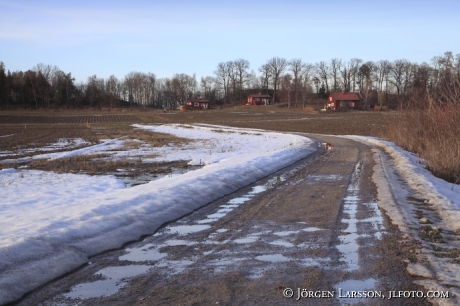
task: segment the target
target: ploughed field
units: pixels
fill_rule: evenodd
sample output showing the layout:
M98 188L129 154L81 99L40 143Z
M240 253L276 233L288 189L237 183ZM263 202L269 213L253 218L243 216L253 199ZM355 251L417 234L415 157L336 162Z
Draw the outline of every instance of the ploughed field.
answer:
M63 124L82 126L93 128L98 127L114 127L110 124L118 124L125 125L135 123L200 123L222 125L249 128L255 128L287 132L300 132L339 135L355 135L382 136L392 120L397 119L388 112L364 111L340 112L330 112L322 113L306 111L302 108L282 108L275 106L239 106L222 109L201 110L189 111L165 111L136 109L130 110L128 115L125 111L95 111L91 110L71 111L0 111L0 136L7 133L5 129L7 125L22 125L27 124L50 125L61 128Z
M0 115L0 124L68 124L96 123L102 123L135 122L139 122L140 120L139 116L133 115L118 114L116 115L89 115L67 116L59 116L37 115Z
M313 113L301 108L282 108L275 106L240 106L223 109L188 111L165 111L140 109L103 111L99 110L15 111L0 111L0 169L24 166L39 170L52 171L59 173L83 173L94 175L113 174L120 178L125 177L135 179L147 172L150 178L178 171L187 171L187 161L179 161L164 163L140 162L147 156L115 159L105 154L88 154L80 156L52 160L48 158L39 159L35 158L36 154L62 152L72 149L80 149L112 139L119 139L123 141L123 150L132 155L135 150L139 150L142 143L155 147L160 147L167 144L186 143L190 140L176 138L170 135L150 133L133 128L131 124L138 123L158 124L165 123L189 124L193 123L223 125L246 128L252 128L288 132L297 132L339 135L358 135L381 136L392 116L385 113L366 111ZM132 169L128 172L116 171L119 169Z

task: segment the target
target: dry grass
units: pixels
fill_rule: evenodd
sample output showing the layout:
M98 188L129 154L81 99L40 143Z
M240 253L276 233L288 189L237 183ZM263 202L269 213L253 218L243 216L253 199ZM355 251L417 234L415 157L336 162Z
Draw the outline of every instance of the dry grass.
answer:
M449 106L436 106L430 109L421 110L417 109L401 111L391 117L389 128L385 136L388 139L407 150L416 153L424 159L427 167L433 174L437 176L453 183L460 183L460 105L451 105Z
M173 167L176 168L186 168L188 166L186 161L165 162L145 163L139 162L138 160L116 159L104 159L109 155L101 154L96 155L81 155L73 157L54 160L49 160L41 159L30 162L29 166L34 169L49 171L53 171L57 173L83 173L93 175L102 175L111 174L135 177L143 174L149 174L170 173ZM129 172L120 175L118 169L129 169Z

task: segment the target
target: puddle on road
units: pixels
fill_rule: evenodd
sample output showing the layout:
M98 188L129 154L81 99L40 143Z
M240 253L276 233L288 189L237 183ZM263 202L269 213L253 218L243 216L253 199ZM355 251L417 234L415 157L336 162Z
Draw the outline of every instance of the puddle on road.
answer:
M302 231L307 232L312 232L324 230L324 229L313 227L310 227L302 229Z
M274 245L288 247L292 247L296 246L292 243L280 240L275 240L277 241L273 241L268 244Z
M343 260L347 265L346 271L353 271L359 269L359 256L358 252L359 248L358 239L362 236L358 234L357 223L371 223L376 232L373 236L380 240L382 231L384 230L383 225L383 219L379 209L378 208L376 203L362 203L362 205L366 205L370 209L374 216L366 219L358 220L356 216L361 200L358 195L361 170L361 163L357 163L352 176L352 180L347 190L347 195L343 201L343 211L348 217L347 219L343 218L342 222L348 225L343 231L346 233L338 236L341 242L340 244L336 246L343 256Z
M383 223L383 218L380 209L378 208L378 204L375 202L365 204L373 211L374 217L372 217L362 220L364 222L370 222L375 230L374 236L375 238L380 240L382 238L382 234L386 231L384 226Z
M243 204L245 202L250 200L252 198L245 196L247 197L240 197L232 199L227 203L229 204ZM237 207L239 206L234 206Z
M311 258L305 258L300 261L300 264L305 267L318 266L323 266L324 268L324 264L319 261L319 260Z
M359 186L359 180L361 169L361 163L357 163L352 176L352 180L347 190L348 195L344 198L343 211L348 215L348 219L342 219L342 222L347 224L347 228L343 230L347 233L344 235L339 235L339 237L341 244L337 245L337 249L342 253L343 259L347 265L346 270L350 271L359 269L359 259L358 252L359 246L357 242L358 237L356 225L358 221L356 218L357 206L360 199L358 196Z
M274 232L273 234L279 236L288 236L293 235L299 233L299 231L282 231L278 232Z
M106 279L88 283L83 283L73 287L69 293L64 294L65 297L73 299L79 298L84 299L100 297L112 295L125 285L129 278L140 275L146 272L153 266L141 265L131 265L127 266L107 267L96 272L95 275L99 274L103 275Z
M208 225L203 225L197 224L199 225L186 225L170 226L166 227L166 230L171 234L177 233L179 235L185 235L202 231L210 228L212 226Z
M269 188L272 188L275 183L280 180L280 177L276 177L269 180L263 185L254 186L251 191L244 195L240 197L234 198L228 201L227 204L221 205L219 210L212 214L207 216L206 219L199 220L195 223L201 224L205 224L214 222L220 219L236 208L240 205L252 199L254 195L265 191Z
M169 253L163 253L159 251L162 247L175 247L196 245L200 242L178 239L173 239L179 236L184 236L210 229L212 225L204 224L217 221L244 203L251 200L256 195L274 187L278 182L286 180L285 176L276 176L269 180L263 185L254 186L246 195L229 200L225 205L221 205L217 211L198 221L179 220L155 233L152 237L153 239L160 238L165 242L152 243L136 248L126 248L126 254L119 256L119 260L132 262L155 261L155 269L167 275L173 275L181 273L191 265L195 263L193 254L187 255L187 259L179 260L168 260ZM97 272L103 274L108 279L89 283L79 284L65 297L74 298L87 298L107 296L115 293L125 284L125 280L145 272L152 266L142 265L133 265L129 266L110 267ZM249 244L258 241L261 235L270 235L271 230L249 235L238 239L219 241L214 240L219 233L225 233L228 229L219 229L209 234L208 238L201 242L202 245L217 244L221 245L230 243L243 244ZM291 248L296 247L293 243L285 241L281 238L297 234L301 231L308 232L322 229L310 227L293 231L280 231L272 233L279 238L266 245L286 247ZM220 260L211 260L206 264L214 266L215 272L223 271L231 265L250 260L251 258L238 257L236 253L234 258L226 257ZM268 254L255 257L257 261L276 263L291 260L281 254ZM254 267L251 272L251 278L257 278L263 276L266 271L272 269L269 264L264 264L264 268ZM316 260L307 258L300 261L299 264L304 266L319 265ZM213 250L209 250L202 253L206 256L216 252Z
M350 297L352 292L365 291L373 291L376 284L376 279L371 278L364 280L348 280L340 283L335 286L336 290L338 299L343 304L352 304L360 302L364 302L365 300L364 298ZM378 296L378 294L375 295Z
M260 238L257 236L253 235L245 238L241 238L233 240L234 243L241 244L251 243L255 242Z
M255 259L262 261L275 262L282 262L289 261L290 259L280 254L271 254L267 255L263 255L255 257Z
M133 262L153 261L157 261L167 256L167 254L165 253L160 253L157 249L153 248L153 244L148 244L140 248L131 248L125 249L128 253L119 257L118 259L121 260L125 260Z
M196 243L196 242L185 240L181 240L171 239L173 240L168 240L161 244L161 246L188 246L195 245Z

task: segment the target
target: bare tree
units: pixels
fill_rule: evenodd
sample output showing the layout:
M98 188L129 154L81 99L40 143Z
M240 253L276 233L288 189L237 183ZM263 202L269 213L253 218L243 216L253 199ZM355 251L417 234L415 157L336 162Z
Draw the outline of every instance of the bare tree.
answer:
M339 85L340 83L338 79L340 78L340 71L342 67L342 60L337 58L335 58L331 60L330 68L332 79L333 77L333 87L332 91L336 92L340 90Z
M305 106L307 94L311 92L311 86L310 81L312 74L314 70L314 65L306 63L303 70L302 71L300 79L300 84L301 88L303 105L302 105L305 109Z
M234 69L236 73L238 85L239 90L244 90L246 81L248 77L248 70L250 66L250 65L249 61L243 59L239 59L233 62Z
M377 81L378 85L377 87L381 92L383 91L387 92L388 91L389 79L391 68L391 63L387 60L382 60L377 63ZM385 91L384 89L385 86Z
M324 61L322 61L318 63L317 62L316 67L317 73L319 77L324 83L326 87L326 92L329 92L328 79L330 73L330 69L326 62Z
M196 90L196 85L197 87L195 76L191 76L181 73L183 74L175 74L172 79L166 79L165 84L165 96L171 99L172 103L174 103L168 107L176 109L179 105L184 105L187 99L193 95Z
M224 91L223 95L224 99L224 102L227 103L227 97L229 89L229 81L230 77L229 76L231 68L228 62L226 63L223 62L219 63L216 71L214 72L216 76L216 81L220 88Z
M400 95L403 89L404 81L404 76L405 66L408 65L408 61L404 59L400 60L395 60L391 68L390 74L392 78L390 81L396 88L397 90L397 94Z
M259 73L260 71L262 75L260 77L260 83L263 85L261 86L264 90L265 88L265 93L268 93L269 84L270 80L272 77L270 67L268 64L263 64L259 69Z
M40 92L44 102L46 103L48 108L50 107L51 93L52 95L53 87L52 89L53 84L54 74L60 69L56 66L46 65L42 63L39 63L32 69L36 72L41 76L43 80L42 84L39 84L42 86L39 86Z
M291 92L292 88L292 76L288 73L282 77L281 86L281 90L285 97L284 97L288 104L288 108L289 107L291 106L290 101Z
M359 68L361 65L363 61L362 60L357 58L354 58L350 60L350 68L349 72L351 76L351 80L353 84L353 85L351 88L353 92L355 92L358 79L358 76Z
M295 103L296 108L298 103L299 90L301 86L303 74L305 73L306 68L306 64L300 59L292 59L289 63L288 62L290 69L293 74L294 78L293 83L294 87Z
M276 95L276 91L279 86L280 78L282 74L286 68L288 64L288 62L283 58L274 57L267 62L268 67L270 71L271 78L272 78L274 94L273 95L273 103L275 103Z
M201 87L204 93L204 97L210 101L210 103L214 103L217 98L217 82L215 78L210 76L208 76L204 78L202 76L201 81Z

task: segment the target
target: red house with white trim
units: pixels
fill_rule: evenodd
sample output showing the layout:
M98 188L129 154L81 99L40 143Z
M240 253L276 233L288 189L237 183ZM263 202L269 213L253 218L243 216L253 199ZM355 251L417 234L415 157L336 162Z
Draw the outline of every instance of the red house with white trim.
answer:
M359 97L356 93L343 91L341 92L336 92L330 93L325 104L324 108L328 110L346 110L359 109L361 102Z
M270 105L270 102L271 96L267 94L263 94L259 93L257 94L252 94L248 95L247 99L244 104L245 105Z
M200 97L199 98L193 99L191 98L187 100L186 105L186 109L209 109L209 100L204 99Z

